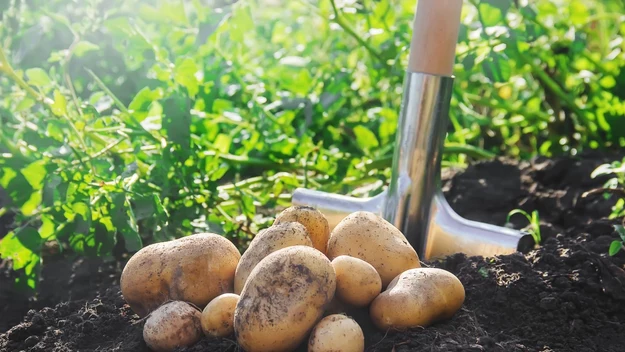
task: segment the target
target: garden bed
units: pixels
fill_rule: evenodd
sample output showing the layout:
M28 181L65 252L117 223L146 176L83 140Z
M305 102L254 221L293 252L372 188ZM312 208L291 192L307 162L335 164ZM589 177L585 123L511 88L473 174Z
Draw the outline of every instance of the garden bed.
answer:
M538 210L541 221L542 246L528 253L489 258L455 255L444 261L429 262L425 265L441 267L454 272L466 287L466 302L454 319L423 329L400 333L376 332L367 321L366 312L352 312L365 330L367 350L374 351L603 351L622 351L625 345L625 253L621 252L612 258L607 255L610 242L618 237L612 226L622 221L608 219L614 199L606 199L600 194L582 198L583 192L602 186L605 178L590 179L590 174L599 164L617 159L591 154L574 158L537 159L519 164L513 161L499 160L475 164L465 171L445 176L445 193L453 209L467 218L501 225L505 223L508 212L514 209ZM142 323L125 304L119 290L119 278L124 262L77 258L72 260L53 259L44 266L40 296L37 301L29 300L12 287L11 270L6 262L0 268L0 350L12 351L148 351L142 339ZM236 351L236 343L231 339L215 340L205 339L187 351ZM514 216L511 223L518 228L527 225L523 216Z

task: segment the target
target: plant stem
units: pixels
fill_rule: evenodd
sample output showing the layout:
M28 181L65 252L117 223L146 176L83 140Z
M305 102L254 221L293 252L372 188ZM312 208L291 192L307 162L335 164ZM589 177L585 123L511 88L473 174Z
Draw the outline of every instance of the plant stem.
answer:
M384 65L388 68L388 64L384 60L380 54L355 32L347 22L343 19L338 10L335 0L330 0L333 11L335 16L334 21L336 23L346 32L351 36L362 46L374 57Z

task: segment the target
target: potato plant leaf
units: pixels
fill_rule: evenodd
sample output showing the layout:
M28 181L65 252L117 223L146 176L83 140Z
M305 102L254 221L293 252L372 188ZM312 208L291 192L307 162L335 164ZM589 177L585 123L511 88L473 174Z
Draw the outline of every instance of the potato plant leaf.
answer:
M29 84L42 88L50 84L51 80L47 73L43 69L39 68L28 69L25 73Z
M615 240L616 241L612 241L610 246L609 249L609 255L612 256L616 255L621 249L623 245L621 241Z

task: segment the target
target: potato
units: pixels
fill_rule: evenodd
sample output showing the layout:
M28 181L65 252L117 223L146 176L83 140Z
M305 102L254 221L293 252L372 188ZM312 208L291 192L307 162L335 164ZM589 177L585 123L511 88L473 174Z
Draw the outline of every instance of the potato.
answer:
M196 343L202 338L202 332L200 320L201 316L201 312L196 308L186 302L178 301L171 301L162 305L150 313L145 323L143 330L143 339L151 350L159 352L172 351L180 347L187 347Z
M225 337L231 335L234 331L233 325L234 319L234 311L239 299L239 295L232 293L225 293L213 299L203 310L201 316L201 323L202 329L205 335L213 337Z
M323 214L315 208L307 206L291 206L278 214L273 225L288 222L298 222L305 226L311 238L314 248L325 254L327 253L327 245L330 235L329 225L327 220Z
M382 281L382 288L386 287L397 275L409 269L421 267L418 255L402 233L390 223L381 217L373 213L364 211L358 211L347 216L334 228L329 239L327 256L332 260L341 255L346 255L364 260L376 269Z
M388 288L377 297L370 305L370 315L374 324L379 328L383 330L391 328L398 330L419 327L426 327L434 323L451 318L461 307L464 302L465 296L464 286L457 277L448 271L436 268L416 268L404 272L399 275L389 284Z
M335 270L337 283L336 290L336 296L344 302L357 307L364 307L371 303L380 293L382 289L382 281L376 269L370 264L360 259L345 255L341 255L332 260L332 264Z
M326 317L317 323L310 335L308 342L308 352L360 352L364 351L365 344L363 331L357 322L351 318L341 314L334 314Z
M275 224L270 227L259 232L252 240L248 248L243 254L240 259L235 272L234 285L234 293L240 294L251 272L258 263L269 254L280 249L296 245L304 245L312 247L313 243L306 229L302 224L295 222L285 222L280 224Z
M229 293L233 291L234 274L241 255L235 245L220 235L208 233L201 233L166 242L157 243L144 247L132 256L125 266L121 276L120 283L122 294L124 298L134 312L143 317L166 301L173 300L187 301L197 305L201 309L214 298L223 293Z
M271 351L276 352L293 350L304 341L309 333L322 316L324 311L333 299L336 287L336 277L330 261L323 253L311 247L299 245L277 250L261 260L251 273L240 295L239 301L235 309L234 322L235 338L244 351L250 352Z

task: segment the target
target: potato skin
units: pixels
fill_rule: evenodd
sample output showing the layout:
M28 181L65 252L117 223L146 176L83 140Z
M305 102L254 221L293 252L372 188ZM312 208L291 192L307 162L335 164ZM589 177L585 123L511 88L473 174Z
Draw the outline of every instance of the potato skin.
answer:
M463 305L465 298L464 286L458 278L450 272L439 268L416 268L404 272L399 275L389 284L388 288L375 299L370 306L370 315L374 324L380 329L385 330L391 328L398 330L403 330L416 327L426 327L436 322L451 318Z
M192 345L199 341L202 337L202 333L200 321L201 314L199 310L185 302L179 301L171 301L164 304L152 312L146 320L143 330L143 336L144 340L150 349L157 352L167 352L172 351L179 347L184 347Z
M360 326L354 319L342 314L334 314L325 317L316 324L310 335L308 342L308 352L360 352L364 351L365 345L364 334Z
M288 247L298 245L304 245L312 247L312 241L306 229L302 224L295 222L283 222L285 223L275 224L266 229L262 230L253 238L248 247L241 257L235 271L234 284L234 293L240 294L251 272L257 264L269 254L277 250Z
M234 331L233 323L234 321L234 311L239 299L239 295L232 293L225 293L213 299L203 310L201 316L201 323L202 329L205 335L215 337L225 337L231 335Z
M232 292L235 271L240 257L240 253L234 244L220 235L209 233L201 233L170 241L152 244L141 249L130 258L123 270L120 281L121 290L124 298L134 312L143 317L166 301L173 300L178 300L190 302L202 308L210 301L220 294Z
M327 246L330 235L329 223L323 214L318 210L312 207L306 206L291 206L277 215L273 225L288 222L298 222L305 226L312 241L314 248L325 254L327 253Z
M346 216L332 231L328 244L328 257L332 260L341 255L346 255L364 260L375 268L380 276L383 289L399 274L409 269L421 267L418 255L402 233L390 223L381 217L373 213L364 211L358 211Z
M309 246L291 246L272 253L259 262L250 275L247 283L244 287L235 310L234 321L235 336L240 346L247 352L271 351L276 352L293 350L301 343L305 341L307 335L322 316L325 309L333 299L336 286L336 277L330 261L323 253Z
M356 307L364 307L371 303L380 293L382 289L382 281L377 271L372 265L361 259L345 255L341 255L332 260L332 264L335 270L337 280L336 295L342 301Z

